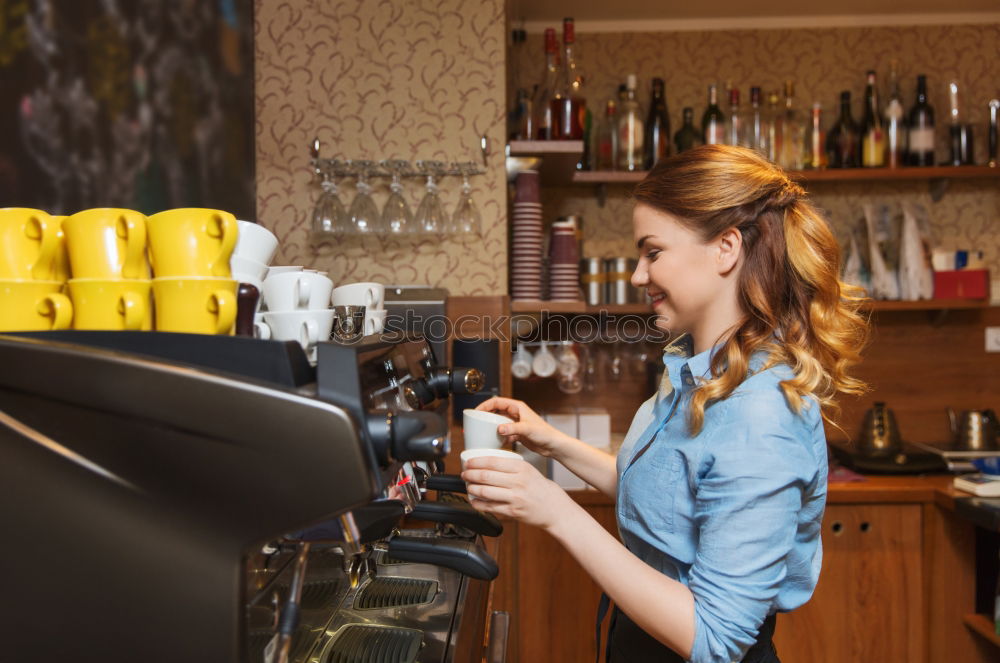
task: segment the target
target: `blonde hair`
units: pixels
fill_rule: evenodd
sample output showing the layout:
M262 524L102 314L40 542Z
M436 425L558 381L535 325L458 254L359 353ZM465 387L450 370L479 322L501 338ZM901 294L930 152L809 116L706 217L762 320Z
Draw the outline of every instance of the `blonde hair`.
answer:
M764 369L783 362L793 369L794 377L779 383L786 399L794 412L801 412L805 398L811 395L821 404L824 419L835 425L832 415L840 412L835 399L838 394L863 394L868 385L847 373L859 361L868 337L868 321L859 310L866 300L861 290L840 281L840 247L825 220L806 198L805 191L776 166L749 149L706 144L660 162L634 190L635 201L669 214L708 242L734 227L742 233L743 264L738 283L740 301L745 317L711 360L711 377L693 392L688 419L692 435L702 430L705 407L730 395L749 375L750 355L763 350L768 356Z

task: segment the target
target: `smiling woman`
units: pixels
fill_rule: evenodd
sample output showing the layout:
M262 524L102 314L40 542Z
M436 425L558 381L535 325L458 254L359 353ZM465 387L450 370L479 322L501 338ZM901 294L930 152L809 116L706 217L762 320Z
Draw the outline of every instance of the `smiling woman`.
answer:
M636 189L633 225L640 258L631 282L648 290L663 328L690 336L695 356L664 355L665 378L658 393L640 406L616 459L554 429L521 401L493 397L478 408L499 412L515 421L497 428L507 443L518 441L540 454L556 459L584 480L615 499L621 544L557 486L528 464L488 458L470 460L463 474L477 508L544 528L570 552L614 602L606 662L776 663L778 658L772 643L776 613L795 609L810 599L821 567L820 527L826 496L827 465L823 420L838 394L863 392L864 384L848 375L866 339L866 322L857 312L863 300L839 280L839 247L823 219L781 170L745 148L705 145L661 162Z

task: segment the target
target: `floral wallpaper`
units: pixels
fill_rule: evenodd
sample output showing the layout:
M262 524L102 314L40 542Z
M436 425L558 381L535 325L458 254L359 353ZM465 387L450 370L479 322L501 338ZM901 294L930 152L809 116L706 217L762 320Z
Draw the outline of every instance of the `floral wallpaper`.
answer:
M797 108L804 112L816 100L822 104L826 129L833 123L842 89L852 91L854 121L861 121L865 71L876 69L884 103L890 60L898 59L904 108L909 109L915 98L916 74L927 74L930 100L936 114L938 160L947 158L947 81L958 80L964 121L974 124L977 164L986 162L986 103L1000 96L1000 24L975 25L618 34L577 34L577 47L587 78L587 103L602 113L605 100L616 96L617 85L630 73L637 73L640 83L639 97L644 109L648 107L650 79L656 75L665 78L672 132L680 128L682 107L693 106L697 125L706 104L708 83L716 82L725 90L729 81L741 90L741 101L747 106L750 86L759 85L763 91L780 90L785 79L794 80ZM929 209L935 242L945 248L983 249L994 274L1000 274L1000 179L953 180L940 202L931 201L928 182L822 182L809 187L815 202L826 211L839 238L846 243L850 227L862 216L862 203L888 204L898 212L903 199L915 199ZM578 213L584 220L584 251L586 255L632 255L628 186L607 186L607 204L600 208L593 187L546 189L543 195L546 218ZM530 87L541 74L542 35L529 35L525 43L512 46L510 54L511 85ZM724 112L729 105L719 96Z
M336 283L368 280L396 284L426 284L448 288L452 295L485 295L506 293L506 186L503 149L505 138L505 72L504 7L500 0L256 0L257 193L259 221L278 235L282 243L275 263L305 265L328 271ZM311 213L321 188L309 164L309 145L318 136L323 157L365 159L427 159L482 162L479 138L486 134L491 148L484 174L471 178L472 192L483 221L483 236L379 238L354 238L314 246L308 238ZM455 208L461 188L461 178L446 178L441 184L441 196L449 216ZM423 181L406 178L404 194L414 214L424 193ZM339 195L346 208L356 192L353 180L342 183ZM388 194L387 183L378 179L373 197L380 210Z

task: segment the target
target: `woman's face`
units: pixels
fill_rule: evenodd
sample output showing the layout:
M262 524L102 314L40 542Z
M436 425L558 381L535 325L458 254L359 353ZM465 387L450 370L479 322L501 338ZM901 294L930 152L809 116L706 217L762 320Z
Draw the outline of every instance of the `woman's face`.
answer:
M634 236L639 252L638 264L631 280L632 284L647 291L653 301L653 311L661 317L657 324L673 333L691 333L696 339L700 329L712 326L713 313L726 285L725 273L720 273L721 246L716 239L705 244L699 236L679 223L675 217L642 204L636 204L633 213Z

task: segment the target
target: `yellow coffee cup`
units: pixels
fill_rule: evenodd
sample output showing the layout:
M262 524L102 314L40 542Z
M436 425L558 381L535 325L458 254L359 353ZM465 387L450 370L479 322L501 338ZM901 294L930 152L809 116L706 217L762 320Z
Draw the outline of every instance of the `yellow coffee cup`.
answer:
M63 282L30 280L0 280L0 331L40 331L68 329L72 323L73 309L69 298L60 292L63 286Z
M195 208L183 208L164 211L148 217L147 222L150 261L156 278L180 277L198 277L231 278L230 261L238 236L238 226L236 218L230 213L219 210Z
M238 283L231 279L203 278L192 277L182 278L154 278L152 284L155 307L155 326L158 331L197 333L219 335L233 335L237 310L236 294Z
M62 228L63 222L70 217L66 216L51 216L59 228L58 235L58 245L55 256L54 275L53 281L68 281L71 275L68 251L66 244L65 234Z
M73 304L73 328L79 330L126 330L131 331L152 329L151 280L125 280L71 279L68 283L68 291Z
M58 240L59 224L48 214L41 210L26 208L0 208L0 279L51 281L57 280L55 272L55 260L58 250Z
M66 240L72 274L75 279L98 279L107 280L130 279L148 279L150 275L146 255L147 232L145 215L132 210L112 208L97 208L82 211L72 215L63 221L62 228Z

